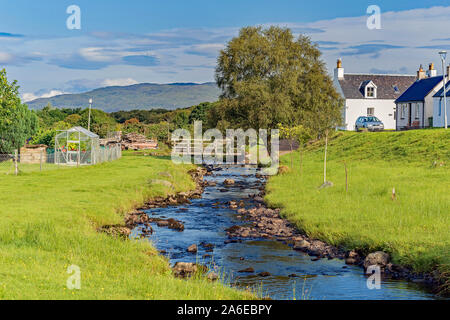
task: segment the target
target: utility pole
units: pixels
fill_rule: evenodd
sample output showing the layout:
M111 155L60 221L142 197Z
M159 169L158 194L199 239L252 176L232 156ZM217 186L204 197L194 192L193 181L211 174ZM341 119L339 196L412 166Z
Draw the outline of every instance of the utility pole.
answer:
M91 108L93 100L91 97L89 100L89 108L88 123L88 131L90 131L91 114Z
M443 88L444 106L444 126L446 130L447 128L447 112L446 93L446 82L447 76L446 78L445 61L447 52L445 51L440 51L439 53L441 57L443 72Z

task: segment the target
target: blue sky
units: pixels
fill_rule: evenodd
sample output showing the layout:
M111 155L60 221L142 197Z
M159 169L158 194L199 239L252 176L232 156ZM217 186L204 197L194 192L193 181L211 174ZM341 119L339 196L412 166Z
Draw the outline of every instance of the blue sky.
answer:
M27 100L41 96L47 96L65 92L79 92L106 85L124 85L143 82L205 82L214 80L214 68L217 54L227 41L237 34L240 27L251 25L277 25L290 27L295 34L304 33L319 45L331 73L336 59L342 57L346 71L361 72L414 73L420 64L438 63L437 50L441 48L450 48L450 0L409 0L369 1L361 0L331 1L325 0L307 1L281 0L275 1L257 0L226 1L204 0L181 1L175 0L158 1L76 0L67 1L59 0L36 1L22 0L7 1L0 0L0 67L6 67L10 78L19 80L22 96ZM377 4L382 10L382 30L369 30L366 26L367 6ZM66 25L66 8L73 3L81 8L81 30L67 30Z

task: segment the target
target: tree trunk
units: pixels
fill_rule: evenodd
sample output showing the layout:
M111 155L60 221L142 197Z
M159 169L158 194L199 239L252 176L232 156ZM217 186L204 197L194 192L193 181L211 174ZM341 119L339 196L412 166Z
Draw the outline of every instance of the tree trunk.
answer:
M324 184L325 184L327 180L326 176L327 172L326 168L327 170L327 152L328 136L328 130L326 130L325 133L325 143L324 160Z

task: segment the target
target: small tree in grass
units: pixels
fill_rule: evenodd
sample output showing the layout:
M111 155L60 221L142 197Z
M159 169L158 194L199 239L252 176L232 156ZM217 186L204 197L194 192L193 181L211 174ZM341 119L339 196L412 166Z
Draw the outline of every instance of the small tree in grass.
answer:
M327 181L327 161L328 143L330 132L338 127L342 122L342 113L343 99L337 96L336 99L325 99L319 104L317 104L317 108L305 112L305 119L308 123L308 127L314 132L317 133L318 138L324 139L325 144L324 149L324 166L323 183L320 188L332 186L331 182ZM328 97L324 95L323 97Z

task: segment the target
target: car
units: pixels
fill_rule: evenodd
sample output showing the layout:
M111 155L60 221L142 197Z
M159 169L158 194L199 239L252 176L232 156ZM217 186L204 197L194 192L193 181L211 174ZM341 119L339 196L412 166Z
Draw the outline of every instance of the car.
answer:
M384 130L384 125L381 120L374 116L361 116L356 120L355 127L355 131L365 130L372 131L380 131Z

